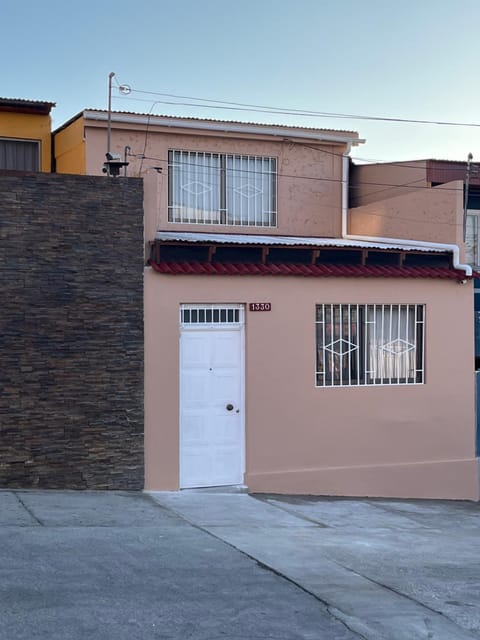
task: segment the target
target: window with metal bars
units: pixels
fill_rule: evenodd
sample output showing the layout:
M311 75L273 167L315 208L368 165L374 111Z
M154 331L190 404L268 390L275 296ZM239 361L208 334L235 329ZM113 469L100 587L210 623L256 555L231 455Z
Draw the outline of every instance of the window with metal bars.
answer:
M244 309L243 305L218 305L214 304L196 305L189 305L185 304L180 306L180 322L182 326L195 325L207 325L230 324L243 324L244 320Z
M169 162L168 185L168 218L169 222L271 227L276 225L276 191L277 179L275 158L267 157L170 150L168 156Z
M425 312L424 305L410 304L319 304L316 308L316 386L322 387L341 386L419 384L424 383L424 344Z

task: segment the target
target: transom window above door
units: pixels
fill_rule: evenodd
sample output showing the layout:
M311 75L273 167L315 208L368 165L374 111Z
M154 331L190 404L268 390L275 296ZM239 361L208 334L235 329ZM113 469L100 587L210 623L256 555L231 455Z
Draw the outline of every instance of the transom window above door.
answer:
M240 325L244 324L244 306L241 304L227 304L223 305L215 304L192 305L183 303L180 307L180 322L181 326L186 327L196 325L216 325L223 324L234 325L232 324Z
M168 218L170 222L182 223L268 227L276 226L276 189L277 179L275 158L267 157L170 150L169 154L168 183Z

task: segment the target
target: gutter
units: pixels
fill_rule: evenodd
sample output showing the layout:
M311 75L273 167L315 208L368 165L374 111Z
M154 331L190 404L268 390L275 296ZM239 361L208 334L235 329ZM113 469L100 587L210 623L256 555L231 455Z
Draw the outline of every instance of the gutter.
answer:
M342 157L342 192L341 201L342 205L341 218L341 237L348 240L378 242L387 244L393 243L408 247L416 246L428 249L441 250L452 253L454 269L464 271L466 279L472 277L472 266L460 262L460 250L458 245L409 240L405 239L348 234L348 190L349 168L349 159L348 154L351 149L347 149L346 153Z

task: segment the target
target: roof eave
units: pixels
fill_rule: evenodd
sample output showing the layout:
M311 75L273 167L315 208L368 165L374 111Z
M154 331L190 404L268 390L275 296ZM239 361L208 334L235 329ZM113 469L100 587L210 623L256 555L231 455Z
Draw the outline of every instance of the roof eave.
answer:
M207 131L222 133L252 134L262 136L269 136L282 139L287 138L300 138L338 144L357 145L366 142L357 135L323 133L321 130L308 130L278 125L262 125L224 122L220 121L207 121L197 120L193 121L182 118L137 114L130 114L114 112L110 115L112 123L117 123L174 128ZM108 122L108 112L104 111L85 110L83 113L85 120Z

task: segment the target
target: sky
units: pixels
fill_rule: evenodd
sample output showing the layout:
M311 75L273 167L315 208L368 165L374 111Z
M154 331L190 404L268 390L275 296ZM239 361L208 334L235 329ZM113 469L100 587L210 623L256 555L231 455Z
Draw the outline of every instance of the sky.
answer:
M106 109L108 104L108 75L112 71L112 108L124 111L281 124L357 131L366 143L353 149L351 155L357 162L377 162L426 158L465 160L470 152L480 162L480 86L477 69L480 62L480 0L295 0L81 0L0 0L1 97L52 101L57 105L52 112L54 129L85 108ZM382 118L464 123L470 126L383 121L369 118ZM354 118L302 115L298 111L358 117ZM118 85L129 85L130 93L123 96Z

